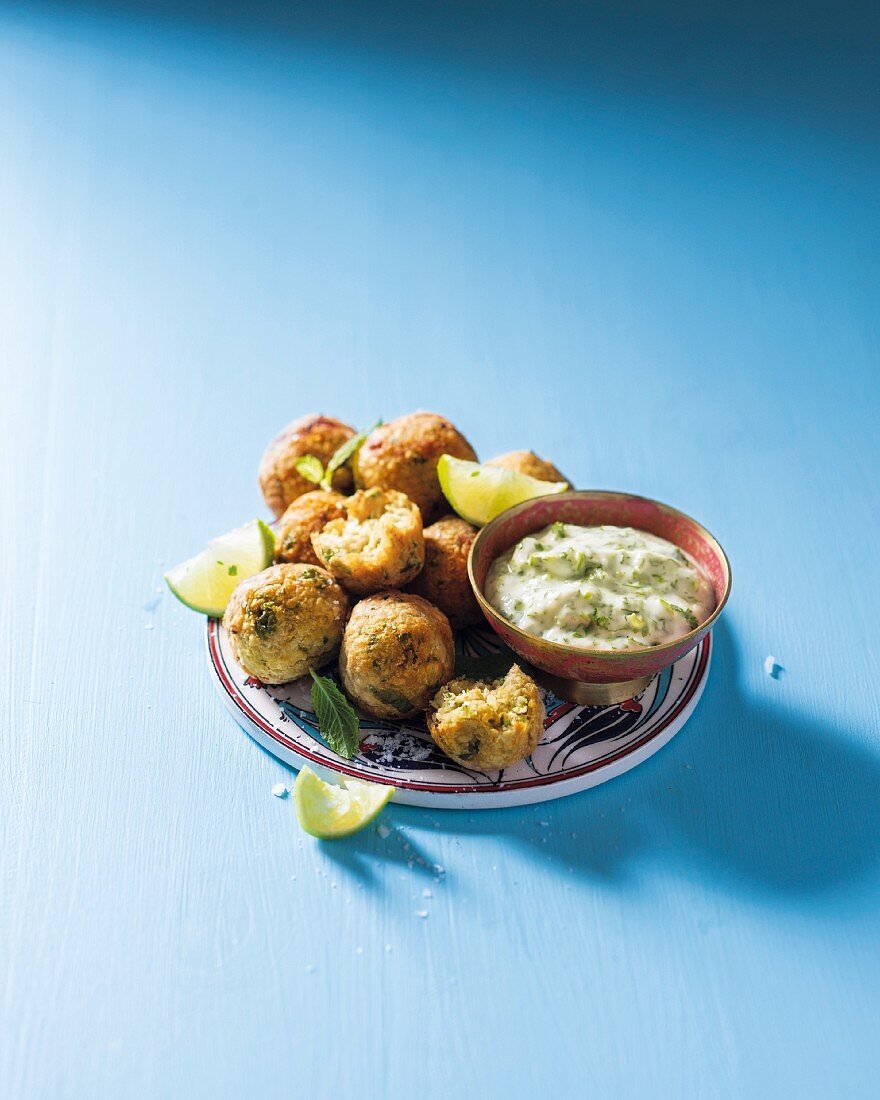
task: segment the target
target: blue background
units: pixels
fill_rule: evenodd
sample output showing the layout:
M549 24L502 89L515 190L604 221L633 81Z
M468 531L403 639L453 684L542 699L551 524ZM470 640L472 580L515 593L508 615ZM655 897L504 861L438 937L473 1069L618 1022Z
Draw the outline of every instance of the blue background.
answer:
M878 268L878 20L875 6L544 4L158 4L0 6L0 329L2 834L0 1080L9 1097L463 1096L748 1097L876 1095L880 1014L880 726L877 682ZM483 455L529 446L557 462L582 487L625 488L666 500L699 517L726 545L735 574L708 687L695 717L667 749L625 778L555 804L484 814L389 808L391 832L323 846L298 832L291 804L269 794L292 774L241 734L215 697L204 662L202 621L162 592L162 570L262 509L255 472L264 443L290 418L317 409L362 426L420 407L450 415ZM785 667L778 681L762 671L768 653Z

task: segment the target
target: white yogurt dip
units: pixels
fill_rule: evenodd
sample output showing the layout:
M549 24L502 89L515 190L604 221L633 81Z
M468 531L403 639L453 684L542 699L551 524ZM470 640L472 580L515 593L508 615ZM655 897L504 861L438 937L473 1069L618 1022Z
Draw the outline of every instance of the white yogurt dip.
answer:
M489 603L520 630L553 642L584 649L626 650L658 645L682 637L710 615L715 605L713 587L682 549L657 536L629 527L605 526L586 527L556 522L521 541L491 563L484 591Z

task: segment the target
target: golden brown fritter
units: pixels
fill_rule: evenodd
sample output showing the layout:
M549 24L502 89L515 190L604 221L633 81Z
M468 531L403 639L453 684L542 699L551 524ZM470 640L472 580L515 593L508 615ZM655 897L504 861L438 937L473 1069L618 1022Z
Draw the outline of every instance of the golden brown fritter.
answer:
M450 678L454 667L454 648L451 627L442 612L415 594L388 591L371 596L356 604L344 633L339 662L339 670L344 689L349 698L365 712L379 718L403 718L423 710L440 685Z
M541 458L531 451L511 451L488 461L487 465L509 469L543 481L554 482L561 482L569 480L551 463ZM569 487L573 487L569 481Z
M359 491L342 501L345 517L332 520L310 538L318 559L347 590L358 595L364 595L384 589L401 586L412 580L422 567L424 560L424 543L421 515L416 505L403 494L393 490L374 489Z
M424 529L425 551L424 567L407 588L431 602L445 614L453 627L459 628L484 622L484 618L475 598L469 581L467 567L469 550L477 533L476 528L457 516L448 515Z
M366 488L375 487L403 492L418 505L426 524L436 518L446 507L437 476L437 462L444 452L461 459L476 460L476 455L469 443L449 421L438 415L426 412L418 412L394 420L375 429L367 438L355 458L355 477L358 485Z
M311 542L311 534L320 531L330 520L343 518L345 513L342 503L344 499L340 493L315 490L297 497L288 507L279 521L276 533L275 562L301 562L320 566Z
M348 596L325 570L312 565L285 563L273 566L241 582L233 592L224 615L224 623L234 655L244 670L261 681L270 684L284 683L298 678L330 661L338 651L349 606Z
M458 678L446 683L432 700L427 713L427 724L433 740L444 753L465 766L485 770L494 770L506 767L528 756L540 741L544 729L545 709L537 684L514 664L504 678L489 681Z
M259 473L260 486L266 503L276 516L280 516L294 499L314 489L314 485L302 476L296 469L296 460L306 455L313 455L325 465L339 447L355 434L354 429L334 418L313 414L290 423L269 445L262 458ZM335 472L333 479L333 488L346 492L352 487L351 471L344 467Z

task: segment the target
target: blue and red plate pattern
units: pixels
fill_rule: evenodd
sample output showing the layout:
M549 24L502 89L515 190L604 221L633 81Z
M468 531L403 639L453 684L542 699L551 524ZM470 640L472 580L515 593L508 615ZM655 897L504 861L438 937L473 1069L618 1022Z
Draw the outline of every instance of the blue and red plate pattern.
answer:
M220 621L208 620L207 643L210 668L222 698L241 726L268 751L296 768L309 761L355 777L395 785L397 802L441 808L488 808L544 801L597 785L636 766L669 741L693 712L705 684L711 657L711 635L659 676L636 698L608 707L578 706L546 694L545 734L532 756L500 772L482 772L463 767L443 755L432 742L422 716L401 721L383 721L362 716L360 750L353 760L340 759L321 739L310 704L308 681L278 686L264 685L246 674L235 661ZM498 639L490 629L472 629L458 636L457 643L461 651L476 655L498 650Z

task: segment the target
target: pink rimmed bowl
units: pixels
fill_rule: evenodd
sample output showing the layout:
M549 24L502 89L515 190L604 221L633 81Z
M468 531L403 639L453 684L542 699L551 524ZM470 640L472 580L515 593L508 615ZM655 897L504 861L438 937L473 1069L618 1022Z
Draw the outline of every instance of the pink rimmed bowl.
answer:
M647 498L619 492L595 491L574 491L536 498L510 508L483 527L472 544L468 564L470 582L485 617L502 640L530 665L541 683L562 698L579 704L608 705L631 698L645 688L656 673L671 665L698 644L722 612L730 593L731 573L727 555L712 534L685 513ZM681 638L660 645L624 651L589 650L549 641L522 631L489 605L483 591L491 562L523 538L557 521L584 526L609 525L634 527L670 541L688 553L706 575L714 588L716 607L708 618Z

